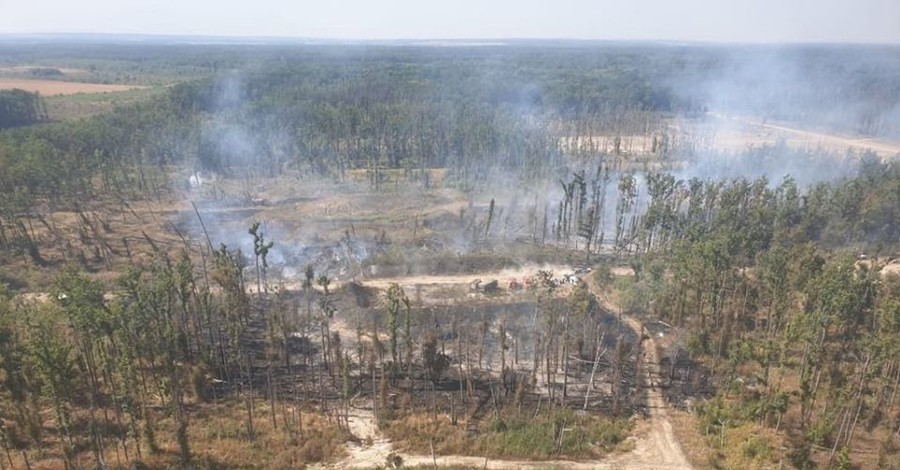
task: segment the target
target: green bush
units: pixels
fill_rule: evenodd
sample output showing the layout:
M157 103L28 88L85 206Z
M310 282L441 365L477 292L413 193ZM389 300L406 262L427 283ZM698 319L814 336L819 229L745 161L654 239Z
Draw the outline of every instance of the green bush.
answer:
M827 446L831 440L834 430L831 420L824 416L820 419L810 424L809 428L806 433L807 440L816 445L823 446Z
M560 457L579 458L593 457L611 450L628 436L630 426L627 421L599 419L589 416L581 416L570 410L565 410L542 414L534 418L529 415L520 415L494 421L488 425L485 433L477 437L477 446L481 454L499 457L545 459Z
M496 418L482 425L480 434L468 434L463 425L455 426L444 420L435 421L423 415L409 416L389 422L384 429L387 435L404 449L416 452L428 452L432 444L437 454L453 454L516 459L593 458L610 451L628 437L631 426L628 420L612 420L579 414L570 410L550 411L536 416L526 413L515 413Z

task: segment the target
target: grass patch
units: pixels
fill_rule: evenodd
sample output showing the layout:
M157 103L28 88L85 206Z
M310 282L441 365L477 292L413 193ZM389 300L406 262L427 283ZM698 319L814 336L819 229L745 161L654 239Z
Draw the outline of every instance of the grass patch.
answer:
M705 435L708 447L713 451L708 457L708 463L714 468L759 468L774 467L785 461L783 436L776 433L774 429L759 425L756 421L757 408L754 401L745 396L741 399L727 399L720 396L699 407L697 424L700 432Z
M467 426L461 423L454 426L446 417L432 418L426 415L409 415L386 423L384 431L398 447L411 452L428 453L433 445L435 453L442 455L464 455L494 458L543 460L560 458L579 459L596 458L610 452L627 438L631 429L631 423L626 420L614 420L579 414L569 409L539 414L536 418L529 414L512 414L481 423L477 432L466 431Z
M49 96L45 98L50 119L57 121L84 118L109 112L118 106L123 106L147 100L165 93L166 87L147 87L115 92L99 93L83 93Z

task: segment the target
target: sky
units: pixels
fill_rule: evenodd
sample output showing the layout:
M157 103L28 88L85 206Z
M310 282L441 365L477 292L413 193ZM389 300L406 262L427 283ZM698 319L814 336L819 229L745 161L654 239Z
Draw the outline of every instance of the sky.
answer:
M491 0L78 0L0 0L0 33L109 33L225 36L291 37L333 39L477 39L538 38L689 41L758 43L805 42L900 43L900 0Z

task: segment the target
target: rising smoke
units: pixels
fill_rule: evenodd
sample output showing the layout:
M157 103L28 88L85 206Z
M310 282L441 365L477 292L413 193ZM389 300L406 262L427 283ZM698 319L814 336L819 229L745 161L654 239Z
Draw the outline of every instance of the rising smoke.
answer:
M459 155L448 156L447 183L463 189L458 210L415 215L413 232L426 234L417 241L421 253L399 257L421 259L424 253L447 253L458 256L498 247L498 242L553 243L568 180L581 172L605 202L598 217L607 244L615 229L619 180L633 176L637 192L633 207L636 213L647 206L647 175L652 172L672 173L678 180L766 179L772 186L791 176L801 187L853 176L862 153L808 145L801 148L784 140L764 144L750 139L743 145L721 146L724 136L748 133L746 121L783 123L814 130L885 137L900 137L900 85L879 71L889 66L898 69L896 51L866 50L864 54L853 48L825 49L813 46L689 47L670 52L677 59L649 65L682 108L680 114L608 105L598 122L585 121L582 108L556 109L552 87L530 76L506 82L495 70L485 70L471 82L501 98L496 105L512 112L518 119L482 125L511 127L520 138L521 154L498 154L472 162ZM421 198L425 193L420 182L411 181L377 189L310 169L288 168L297 178L288 190L274 191L255 178L283 175L287 162L304 161L302 145L291 144L301 132L296 122L283 123L275 116L248 112L255 105L246 75L238 70L224 75L215 83L201 130L198 167L231 177L231 187L208 185L190 194L199 206L214 246L221 243L250 255L253 241L244 228L261 217L267 238L276 241L268 259L283 278L298 278L308 263L338 278L366 276L365 265L390 258L392 235L372 224L356 224L352 215L288 213L306 201L324 200L337 196L362 197L373 192L389 192L393 198ZM574 134L576 139L654 138L652 149L622 151L618 148L566 148L558 143ZM450 105L444 112L418 119L464 120ZM201 230L192 212L183 216L182 224L194 235ZM367 214L389 213L393 207L367 207ZM407 117L396 125L411 129L416 124ZM664 138L672 144L663 150L656 144ZM516 166L533 166L537 171L517 171ZM536 165L533 155L544 155L542 165ZM285 211L267 211L268 206L286 207ZM461 97L447 95L442 98L446 103Z

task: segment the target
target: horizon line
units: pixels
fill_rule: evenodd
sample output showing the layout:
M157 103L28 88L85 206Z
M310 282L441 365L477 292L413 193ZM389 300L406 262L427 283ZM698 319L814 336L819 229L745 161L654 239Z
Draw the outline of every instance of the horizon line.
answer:
M505 46L504 42L542 42L619 43L633 43L692 46L892 46L900 46L900 42L879 42L835 40L767 40L754 41L656 38L614 38L517 36L507 37L376 37L362 38L242 34L161 33L64 31L58 32L39 31L35 32L0 32L0 40L9 39L43 39L47 40L77 37L100 39L149 39L170 40L203 39L220 41L224 44L239 45L265 45L259 42L267 41L286 42L353 43L357 44L372 43L419 43L424 46L430 43L457 43L482 46Z

